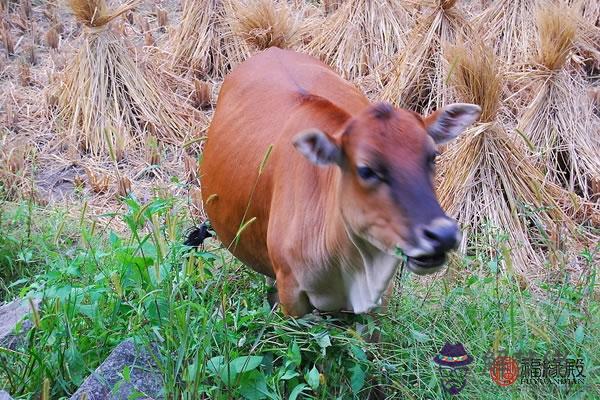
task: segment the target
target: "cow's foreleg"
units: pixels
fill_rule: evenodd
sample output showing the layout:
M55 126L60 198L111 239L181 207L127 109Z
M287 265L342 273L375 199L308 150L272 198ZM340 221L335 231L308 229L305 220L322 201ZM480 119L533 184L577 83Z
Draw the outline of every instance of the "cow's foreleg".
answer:
M272 278L270 277L266 277L267 293L267 299L271 308L273 308L280 303L276 285L276 281Z
M382 314L387 312L389 302L394 290L394 279L391 279L383 295L381 300L381 304L378 308L378 314ZM381 318L377 314L373 314L376 323L378 327L372 334L368 336L367 340L372 343L381 343Z
M284 314L296 317L301 317L311 312L312 310L309 300L305 292L300 287L292 273L282 267L278 268L274 266L276 273L276 279L277 293L282 310Z
M301 317L311 312L313 308L306 293L301 287L293 272L294 268L299 268L298 261L293 259L292 250L294 247L289 237L290 243L282 242L282 235L275 233L281 231L270 225L267 237L267 244L272 270L275 275L277 291L277 296L283 313L290 316ZM279 220L277 213L270 216L275 220ZM281 220L285 220L282 216Z

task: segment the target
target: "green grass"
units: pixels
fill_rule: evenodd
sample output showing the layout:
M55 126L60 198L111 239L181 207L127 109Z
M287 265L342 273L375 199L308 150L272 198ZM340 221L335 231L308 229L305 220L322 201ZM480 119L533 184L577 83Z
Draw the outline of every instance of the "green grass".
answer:
M25 345L15 352L0 348L0 386L19 399L39 398L45 381L49 383L52 400L69 396L121 341L129 337L140 343L157 343L160 350L158 361L165 380L165 397L176 399L282 398L337 399L365 398L371 386L378 381L390 398L438 399L451 398L442 391L437 371L431 360L445 342L462 342L474 359L465 389L455 398L524 399L548 398L567 399L600 398L599 376L600 360L600 304L593 261L596 248L584 253L590 272L582 282L551 284L534 295L508 272L498 267L500 259L487 259L483 256L462 257L455 273L436 280L419 278L406 273L396 278L398 287L387 312L375 318L371 316L349 317L343 321L326 315L293 320L270 308L266 300L268 288L262 279L213 243L203 251L187 252L181 243L189 222L184 205L174 199L156 199L145 205L127 198L125 212L111 217L125 220L129 232L118 234L85 216L70 220L65 212L35 207L29 203L0 203L0 300L31 296L43 298L38 324L29 332ZM529 352L540 357L556 352L583 360L586 378L573 386L547 382L499 387L491 379L483 358L491 349L502 349L508 353ZM368 331L381 330L382 344L366 343L356 329L359 324ZM504 246L500 236L496 248Z

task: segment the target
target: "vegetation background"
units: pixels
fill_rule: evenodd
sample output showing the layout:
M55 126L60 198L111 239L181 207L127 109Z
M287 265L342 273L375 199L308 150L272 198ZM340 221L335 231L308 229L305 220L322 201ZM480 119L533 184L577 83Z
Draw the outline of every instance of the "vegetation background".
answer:
M16 298L40 298L42 306L27 317L33 326L18 349L0 348L0 385L16 399L67 399L120 342L129 338L142 345L156 344L156 362L164 378L164 398L325 399L366 398L376 384L391 398L446 399L432 358L446 342L462 342L473 358L466 387L457 398L506 399L600 399L600 296L597 279L599 253L598 70L600 6L591 1L410 1L390 0L300 1L152 1L108 5L98 0L71 0L65 4L44 0L0 0L0 304ZM182 245L187 229L203 219L197 168L219 85L230 68L250 55L274 44L317 55L375 99L383 99L425 113L450 100L476 101L492 112L469 134L486 140L460 143L461 148L505 162L507 174L528 185L501 180L481 185L499 164L472 161L439 165L445 204L469 231L468 239L445 272L427 279L399 271L390 308L382 315L337 317L320 314L294 320L269 307L265 280L239 263L214 239L198 250ZM491 380L485 355L525 353L537 358L557 354L583 361L585 377L570 386L554 381L500 387ZM512 159L495 152L498 134L510 141ZM381 344L364 341L364 332L381 331ZM465 187L479 188L471 195L453 197ZM516 249L521 240L531 246L524 253ZM484 204L483 195L506 202ZM528 168L507 163L516 156ZM467 53L473 64L452 56ZM540 17L539 8L551 12L546 20ZM576 151L567 159L564 146Z

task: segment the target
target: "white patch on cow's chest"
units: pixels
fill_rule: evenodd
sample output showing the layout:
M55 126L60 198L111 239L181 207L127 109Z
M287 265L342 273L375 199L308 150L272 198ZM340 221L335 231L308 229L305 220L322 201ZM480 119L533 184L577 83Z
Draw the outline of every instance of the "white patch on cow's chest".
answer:
M357 268L351 273L346 273L342 274L345 283L348 305L354 313L363 313L368 312L381 305L382 297L397 268L399 261L396 257L385 254L382 254L364 264L362 270Z
M398 258L382 253L372 258L363 260L356 265L339 265L335 272L323 278L329 282L327 291L307 288L307 293L311 304L321 311L350 311L357 314L366 313L381 305L382 297L390 281L393 277L399 262Z

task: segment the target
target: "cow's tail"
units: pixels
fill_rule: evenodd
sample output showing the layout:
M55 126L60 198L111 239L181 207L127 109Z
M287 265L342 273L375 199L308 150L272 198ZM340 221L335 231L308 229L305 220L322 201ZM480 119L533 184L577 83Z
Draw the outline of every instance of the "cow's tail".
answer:
M214 235L210 232L211 228L210 222L207 220L200 225L193 227L188 230L186 239L184 245L192 247L197 247L201 246L204 242L204 240L213 236Z

